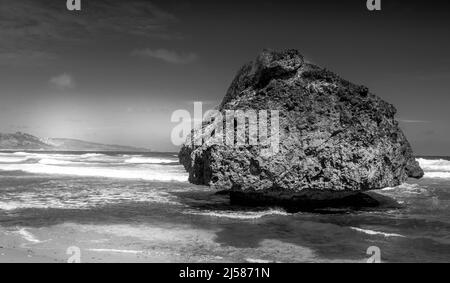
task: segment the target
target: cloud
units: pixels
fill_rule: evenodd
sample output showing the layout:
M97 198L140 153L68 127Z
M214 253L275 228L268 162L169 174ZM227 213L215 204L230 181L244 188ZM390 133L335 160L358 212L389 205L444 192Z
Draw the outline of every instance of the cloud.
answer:
M168 63L175 64L187 64L195 62L198 58L198 55L194 53L185 53L181 54L174 51L169 50L165 49L158 49L154 50L150 49L144 49L140 50L134 50L131 54L135 56L147 58L152 58L164 61Z
M8 5L0 5L0 11L3 16L0 20L0 30L2 34L18 38L27 35L31 36L23 40L50 39L74 39L87 38L94 34L105 33L115 33L136 34L148 37L165 36L161 33L167 33L170 24L177 22L177 18L148 1L140 0L98 0L84 3L83 10L75 13L66 10L65 1L43 0L1 0L8 2Z
M49 52L55 46L62 44L74 44L95 43L100 38L115 41L123 41L124 36L132 36L150 39L169 39L180 38L180 35L170 31L171 25L178 22L177 18L148 1L142 0L107 0L85 1L81 12L72 12L67 10L65 1L43 0L0 0L0 36L2 43L0 47L0 65L18 61L26 61L29 53Z
M74 88L75 86L75 82L72 76L68 74L65 73L58 76L52 77L49 81L50 84L55 87L61 90L65 90Z

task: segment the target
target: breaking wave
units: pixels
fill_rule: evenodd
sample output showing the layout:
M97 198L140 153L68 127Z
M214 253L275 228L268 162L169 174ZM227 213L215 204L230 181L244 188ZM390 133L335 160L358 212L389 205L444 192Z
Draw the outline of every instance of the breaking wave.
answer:
M386 237L400 237L405 238L405 236L399 234L393 233L388 233L371 230L358 228L356 227L351 227L349 228L355 231L370 235L380 235Z
M34 174L45 174L64 175L126 179L137 179L149 181L174 182L187 182L188 176L183 167L174 159L167 158L117 155L109 155L93 153L79 155L73 154L31 153L17 152L19 153L4 154L0 155L0 170L5 171L21 171Z
M66 166L64 166L41 164L9 164L7 165L0 165L0 170L7 171L21 171L36 174L46 174L67 175L87 177L99 177L121 179L138 179L150 181L171 181L186 182L188 178L185 172L179 167L169 170L157 165L145 168L141 168L99 167Z
M24 162L28 160L28 158L16 157L1 157L0 155L0 164L3 163L19 163Z
M117 253L134 254L139 254L145 252L143 251L133 250L129 250L111 249L88 249L88 251L104 253Z
M252 220L274 215L283 216L291 215L283 210L273 209L262 211L192 211L194 210L184 212L185 214L205 216L220 218L224 218L244 220Z
M450 172L450 161L448 160L440 159L432 160L420 158L417 160L422 168L426 171L433 171Z
M426 172L424 177L427 178L446 179L450 179L450 172Z
M176 163L177 161L178 160L166 159L157 158L149 157L133 157L129 159L127 159L123 162L130 164L165 164Z
M417 160L422 168L425 172L425 178L433 178L450 179L450 162L449 160L441 159L430 159L418 158Z
M52 159L42 159L37 163L47 165L76 165L76 164L80 165L82 163L80 162L75 162L66 160ZM88 163L83 163L86 164Z

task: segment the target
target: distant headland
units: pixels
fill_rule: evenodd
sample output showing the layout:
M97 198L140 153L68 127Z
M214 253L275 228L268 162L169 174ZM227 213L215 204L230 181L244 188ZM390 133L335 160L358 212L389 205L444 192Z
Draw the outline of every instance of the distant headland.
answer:
M11 133L0 133L0 150L6 151L9 150L46 151L110 151L133 152L147 152L152 151L149 149L128 146L104 144L80 140L63 138L40 138L33 135L21 132Z

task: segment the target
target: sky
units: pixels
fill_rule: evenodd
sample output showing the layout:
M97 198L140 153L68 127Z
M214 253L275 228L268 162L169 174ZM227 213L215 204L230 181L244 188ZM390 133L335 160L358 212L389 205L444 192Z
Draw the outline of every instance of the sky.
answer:
M161 151L177 151L170 139L171 130L178 124L171 122L171 114L178 109L193 111L193 101L202 101L207 109L219 104L238 69L265 48L277 49L298 49L309 61L332 70L351 82L368 86L372 92L396 106L398 110L397 118L418 155L450 155L450 91L446 83L450 81L450 5L445 1L382 0L382 11L367 11L365 0L332 1L326 0L285 1L281 0L154 0L82 0L82 11L67 11L65 0L0 0L0 132L25 132L44 137L74 138L104 143L130 145Z

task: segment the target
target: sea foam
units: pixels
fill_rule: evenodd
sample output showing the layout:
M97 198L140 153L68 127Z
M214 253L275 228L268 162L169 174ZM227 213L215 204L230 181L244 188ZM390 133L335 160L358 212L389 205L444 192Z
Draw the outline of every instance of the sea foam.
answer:
M19 163L27 161L30 158L24 157L25 158L19 157L1 157L0 155L0 163Z
M388 233L371 230L358 228L356 227L350 227L350 229L355 230L355 231L370 235L380 235L386 237L400 237L404 238L405 236L399 234L393 233Z
M426 171L435 171L446 172L450 172L450 162L449 160L439 159L433 160L429 159L419 158L417 160L422 168Z
M169 159L156 158L148 157L133 157L131 158L126 160L123 162L130 164L164 164L177 163L177 160Z
M439 159L430 159L418 158L417 160L422 168L425 172L425 178L432 178L449 179L450 177L450 162L449 160Z
M28 241L35 244L43 242L38 239L31 233L24 228L22 228L18 230L17 233L18 234L23 238Z
M181 165L176 164L176 160L151 157L118 156L99 154L85 154L81 155L71 154L26 153L14 153L0 155L0 170L7 171L21 171L36 174L59 175L68 175L86 177L97 177L123 179L137 179L149 181L174 182L187 182L189 177Z
M291 215L283 210L273 209L269 209L262 211L200 211L188 210L183 213L187 214L212 217L219 218L237 219L242 220L253 220L262 218L268 216L272 216L276 215L281 216L286 216Z
M73 166L61 166L41 164L0 164L0 170L7 171L21 171L34 174L61 175L66 175L86 177L99 177L121 179L139 179L149 181L156 181L169 182L173 181L182 182L187 182L188 178L187 174L180 169L182 168L177 168L171 170L167 170L156 165L149 168L142 168L110 167L93 167Z
M7 211L34 209L65 209L88 210L93 208L126 203L154 203L176 205L181 205L177 202L177 198L166 191L159 188L145 187L109 186L88 186L78 185L60 189L57 182L56 187L52 185L43 187L38 190L18 193L6 193L1 196L0 201L0 210Z

